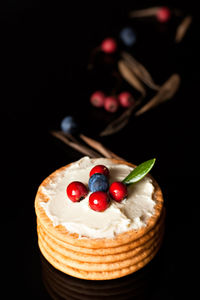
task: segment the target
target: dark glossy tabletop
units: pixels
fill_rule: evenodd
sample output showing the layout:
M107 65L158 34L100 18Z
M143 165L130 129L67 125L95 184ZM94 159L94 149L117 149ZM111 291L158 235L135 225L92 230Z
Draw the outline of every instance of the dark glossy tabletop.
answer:
M5 175L6 181L2 188L7 196L2 198L1 213L1 222L3 251L2 264L5 259L5 273L6 299L172 299L179 299L186 294L191 296L195 289L195 272L198 259L196 252L197 230L198 183L198 165L199 113L198 109L199 95L199 79L200 73L198 64L199 48L199 19L196 2L184 2L173 1L173 5L194 17L192 24L182 42L178 45L173 42L176 20L167 25L148 20L138 21L131 25L135 27L138 35L137 43L131 53L148 68L156 82L161 84L173 73L178 73L181 77L181 85L176 95L171 100L136 118L132 116L127 126L117 133L107 137L100 137L99 133L114 116L102 110L94 108L89 104L89 96L102 82L103 88L109 89L113 82L103 76L104 69L99 74L88 72L87 66L91 52L106 36L117 36L121 27L127 24L127 12L133 9L147 6L144 1L129 5L124 2L113 7L100 2L94 4L87 8L82 4L74 3L66 6L52 5L45 5L41 2L28 1L21 3L9 1L0 5L1 45L1 100L3 147L3 162L6 166ZM41 256L37 243L36 220L34 209L34 198L41 181L56 169L73 161L79 159L82 155L50 135L50 130L59 130L61 119L67 115L74 115L81 127L81 132L100 141L108 148L128 161L137 164L153 157L158 158L151 173L159 183L163 191L167 213L165 238L161 250L154 260L144 268L136 273L120 279L108 281L87 281L71 277L56 270ZM148 6L168 4L168 1L149 1Z

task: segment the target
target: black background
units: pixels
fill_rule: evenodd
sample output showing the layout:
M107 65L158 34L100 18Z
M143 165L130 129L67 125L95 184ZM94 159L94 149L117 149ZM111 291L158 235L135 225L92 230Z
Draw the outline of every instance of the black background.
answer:
M7 299L13 299L13 294L21 299L50 299L41 280L41 268L37 240L34 207L34 198L40 182L54 170L78 158L82 155L58 141L49 134L50 130L59 129L61 119L68 114L74 115L80 124L82 132L101 141L104 145L119 155L136 164L153 157L158 159L151 173L159 183L163 191L167 210L167 219L166 234L162 254L162 265L159 282L155 282L152 299L177 299L186 294L191 295L195 289L195 272L198 259L196 251L198 241L197 220L197 209L199 200L198 175L198 164L199 114L198 110L199 94L199 21L198 8L196 2L138 1L127 2L123 1L112 5L106 2L80 3L76 1L64 5L56 2L52 4L36 1L7 1L0 4L1 66L1 106L2 164L6 167L2 177L6 179L2 186L1 222L3 253L2 265L5 257L7 292ZM181 77L181 88L172 100L137 118L132 117L127 127L115 135L103 138L98 137L99 130L104 128L107 123L113 116L103 111L92 108L88 103L89 95L97 88L101 88L100 81L108 89L110 82L100 77L98 81L89 74L86 67L92 50L107 36L117 36L120 29L127 24L127 13L131 10L156 5L167 5L181 9L184 13L193 15L193 22L183 41L177 46L173 41L177 20L173 20L167 25L161 25L152 19L137 21L133 24L138 34L137 42L132 52L149 70L157 83L162 84L172 73L177 72Z

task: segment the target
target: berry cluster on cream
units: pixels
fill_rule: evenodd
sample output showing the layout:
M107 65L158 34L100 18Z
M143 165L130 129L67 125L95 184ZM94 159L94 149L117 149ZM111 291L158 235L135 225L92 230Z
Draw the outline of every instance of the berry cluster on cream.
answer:
M70 183L67 187L67 195L70 200L74 202L79 202L87 196L89 191L91 192L89 199L89 204L90 208L96 211L101 212L105 211L109 207L112 198L115 201L120 202L127 197L128 193L126 184L122 182L116 181L109 185L109 170L106 166L102 165L95 165L91 170L89 174L88 189L81 181L74 181Z

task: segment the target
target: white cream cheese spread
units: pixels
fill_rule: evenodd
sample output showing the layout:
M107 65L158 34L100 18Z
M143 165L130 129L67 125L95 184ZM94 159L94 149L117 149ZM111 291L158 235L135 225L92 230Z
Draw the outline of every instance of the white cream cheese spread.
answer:
M48 197L49 201L40 203L47 215L52 221L54 226L62 225L71 233L77 233L81 239L82 237L97 238L113 238L117 234L125 232L132 229L139 229L142 227L146 226L148 220L154 213L155 202L153 198L154 187L150 178L146 176L140 181L134 184L128 186L128 197L120 203L111 200L110 206L103 212L96 212L89 207L88 202L91 192L88 193L87 197L79 202L73 203L68 197L66 191L67 185L73 181L80 181L87 186L88 184L90 170L96 165L103 164L109 169L110 175L109 180L110 184L115 181L122 181L133 169L132 167L122 164L114 164L111 160L103 158L91 159L88 157L84 157L78 161L73 163L67 168L60 170L52 180L47 185L43 186L41 191Z

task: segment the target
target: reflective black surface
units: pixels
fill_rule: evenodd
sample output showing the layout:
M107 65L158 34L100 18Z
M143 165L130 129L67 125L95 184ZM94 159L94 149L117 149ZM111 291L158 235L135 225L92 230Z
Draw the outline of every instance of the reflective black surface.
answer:
M139 21L134 24L138 32L138 43L130 52L148 68L156 82L162 84L174 71L181 75L181 88L172 100L137 118L132 117L127 127L115 135L103 138L99 137L98 133L114 116L93 108L88 103L90 92L103 85L108 91L112 82L112 76L102 76L104 69L97 73L88 73L87 66L90 52L105 36L112 35L116 36L119 30L127 21L127 12L131 9L163 4L162 1L142 1L129 4L124 1L113 6L108 3L93 3L90 7L76 2L63 6L56 3L46 5L43 1L27 2L8 1L0 4L1 60L1 121L2 161L4 181L1 186L1 217L2 271L4 279L2 287L6 289L6 299L51 299L51 295L59 296L60 292L67 293L71 299L81 299L78 292L83 290L90 295L98 287L99 295L105 292L104 297L112 296L121 297L120 292L124 293L121 299L134 299L133 295L150 299L179 299L183 296L195 294L196 282L196 272L198 257L197 251L199 220L198 214L199 198L199 108L199 18L197 4L193 1L188 2L168 1L164 2L194 16L192 25L181 45L174 45L173 40L177 20L173 20L169 26L156 24L153 20ZM34 199L39 185L45 177L58 168L80 158L80 153L76 152L51 136L49 130L59 129L61 119L68 114L73 114L80 124L82 132L101 141L104 145L129 161L137 164L153 157L157 158L156 164L151 173L159 183L163 191L167 213L166 222L166 232L162 249L155 262L135 274L119 280L94 283L77 280L56 271L42 259L38 248L34 207Z

